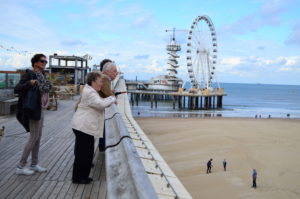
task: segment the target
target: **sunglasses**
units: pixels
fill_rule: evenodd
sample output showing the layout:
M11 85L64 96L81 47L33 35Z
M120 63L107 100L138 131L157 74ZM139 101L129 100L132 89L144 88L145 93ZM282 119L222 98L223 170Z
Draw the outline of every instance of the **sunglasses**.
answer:
M44 64L47 64L49 62L46 60L40 60L38 61Z

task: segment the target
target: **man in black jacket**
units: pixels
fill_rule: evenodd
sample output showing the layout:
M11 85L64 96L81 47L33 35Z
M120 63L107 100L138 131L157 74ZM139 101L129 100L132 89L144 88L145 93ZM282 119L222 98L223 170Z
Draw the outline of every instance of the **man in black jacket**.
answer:
M44 72L45 67L47 63L46 56L42 54L35 54L31 60L33 69L33 71L29 70L23 75L20 81L15 88L15 93L19 94L18 108L17 113L17 118L27 131L30 131L29 139L24 148L21 159L18 165L16 170L16 174L31 175L35 172L45 172L48 170L38 165L38 156L41 136L42 132L44 117L43 110L41 109L48 107L49 93L52 85L46 78ZM32 159L31 166L29 169L25 167L28 157L31 153Z
M212 157L207 163L207 174L210 173L211 173L211 169L213 165L212 164L212 159L213 161Z

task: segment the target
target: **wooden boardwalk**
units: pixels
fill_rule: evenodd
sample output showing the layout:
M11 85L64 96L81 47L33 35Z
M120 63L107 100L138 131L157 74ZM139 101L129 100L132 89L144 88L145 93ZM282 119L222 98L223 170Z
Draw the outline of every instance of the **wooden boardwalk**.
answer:
M106 198L106 182L104 158L104 153L100 153L95 146L95 154L93 162L95 166L91 171L90 176L94 179L93 183L86 185L78 185L71 182L73 159L74 141L75 137L72 132L70 125L70 121L72 117L76 100L59 101L58 111L45 111L45 119L43 133L40 147L39 160L39 164L49 170L45 173L36 173L31 176L21 176L15 174L16 166L19 162L24 145L29 135L16 120L14 115L4 117L0 115L0 127L5 126L5 134L0 143L0 198L18 198L22 199L27 198L49 198L53 199L70 198L94 199L101 198ZM31 164L31 157L29 157L27 165Z

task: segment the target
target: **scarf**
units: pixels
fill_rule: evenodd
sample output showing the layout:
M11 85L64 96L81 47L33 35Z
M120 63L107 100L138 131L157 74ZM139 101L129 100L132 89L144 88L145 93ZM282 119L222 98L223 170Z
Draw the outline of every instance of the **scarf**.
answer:
M44 74L38 69L37 70L35 73L37 77L37 79L39 83L38 86L39 84L39 89L41 93L41 94L48 93L49 93L52 87L51 82L47 80Z

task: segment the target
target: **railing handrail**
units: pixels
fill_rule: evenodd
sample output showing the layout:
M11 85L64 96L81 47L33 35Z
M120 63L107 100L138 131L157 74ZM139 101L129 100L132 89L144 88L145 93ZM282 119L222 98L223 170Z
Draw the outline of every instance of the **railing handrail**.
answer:
M157 196L140 159L138 155L135 147L132 141L129 137L128 131L120 114L117 106L114 104L105 110L105 116L106 146L113 145L119 142L124 136L128 136L121 141L117 146L111 148L107 148L105 152L105 157L107 184L107 195L108 199L117 199L121 198L140 199L138 198L147 199L156 199Z

